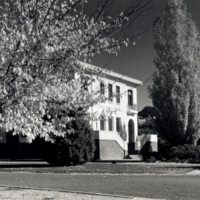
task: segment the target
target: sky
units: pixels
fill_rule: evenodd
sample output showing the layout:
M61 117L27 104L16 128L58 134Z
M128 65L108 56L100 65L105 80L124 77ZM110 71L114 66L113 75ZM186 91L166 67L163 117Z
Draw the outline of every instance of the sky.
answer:
M137 43L131 47L123 47L118 54L118 56L106 53L102 53L98 55L91 59L93 65L101 67L105 67L110 70L111 69L116 72L139 80L144 81L151 77L152 73L156 70L153 60L156 54L156 53L153 47L153 29L152 25L156 17L160 16L162 18L166 5L167 0L153 0L152 4L153 8L148 11L147 15L143 16L137 20L133 27L134 31L139 32L143 30L150 30L146 33L139 36L141 37L134 41ZM138 87L138 111L142 110L146 106L152 106L152 102L148 95L147 88L148 84L144 84ZM200 24L200 0L185 0L188 8L188 12L192 15L192 18L199 28Z

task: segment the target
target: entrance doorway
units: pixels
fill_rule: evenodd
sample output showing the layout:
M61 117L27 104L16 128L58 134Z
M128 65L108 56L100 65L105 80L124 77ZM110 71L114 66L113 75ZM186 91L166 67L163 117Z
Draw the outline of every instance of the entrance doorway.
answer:
M134 136L135 138L134 131L134 123L132 119L130 119L128 123L128 129L129 137L128 150L128 154L134 154L135 152L135 147Z
M130 119L128 125L129 139L129 143L135 142L134 141L134 123L132 119Z

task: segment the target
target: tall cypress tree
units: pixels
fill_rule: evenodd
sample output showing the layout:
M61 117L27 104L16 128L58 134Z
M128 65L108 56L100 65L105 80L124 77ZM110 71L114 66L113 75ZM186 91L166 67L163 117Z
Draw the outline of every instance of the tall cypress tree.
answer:
M154 47L156 54L154 61L157 71L152 75L153 85L148 88L149 95L152 100L154 107L158 110L158 115L156 118L156 125L160 136L168 142L170 146L182 145L186 143L189 144L195 144L199 137L200 121L200 42L198 29L187 10L187 7L184 0L168 0L166 9L164 13L163 19L157 18L154 23Z

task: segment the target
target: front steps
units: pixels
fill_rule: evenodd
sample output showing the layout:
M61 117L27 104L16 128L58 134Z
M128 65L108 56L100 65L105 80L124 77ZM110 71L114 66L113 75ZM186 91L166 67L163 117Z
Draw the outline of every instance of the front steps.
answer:
M141 162L142 160L142 158L137 154L130 154L132 155L127 155L126 157L122 159L118 158L114 158L114 156L112 159L102 160L97 160L94 162L109 163L115 163L113 164L117 163L121 163L136 162Z

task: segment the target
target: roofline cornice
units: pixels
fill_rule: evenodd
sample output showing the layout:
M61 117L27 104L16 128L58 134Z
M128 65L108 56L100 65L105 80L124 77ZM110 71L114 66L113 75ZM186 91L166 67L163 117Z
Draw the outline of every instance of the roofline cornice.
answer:
M121 80L134 84L136 86L144 85L143 84L143 82L139 80L123 75L112 71L110 70L104 69L106 70L102 72L107 76L113 77L114 78L118 78L116 79ZM91 64L80 61L78 61L81 65L85 66L87 65L90 69L90 67L98 70L98 69L100 70L105 70L103 69L101 68Z

